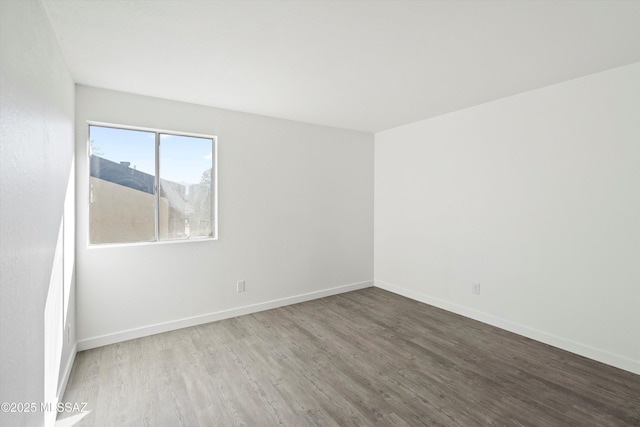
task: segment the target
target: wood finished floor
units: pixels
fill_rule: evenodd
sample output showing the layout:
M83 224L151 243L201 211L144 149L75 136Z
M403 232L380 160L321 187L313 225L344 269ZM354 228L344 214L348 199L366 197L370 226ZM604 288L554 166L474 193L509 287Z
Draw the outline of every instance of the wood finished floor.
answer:
M74 425L119 426L305 426L310 425L333 426L474 426L501 425L550 426L640 426L640 377L377 288L370 288L281 308L120 343L78 353L63 402L88 402L86 416ZM60 413L59 420L73 414Z

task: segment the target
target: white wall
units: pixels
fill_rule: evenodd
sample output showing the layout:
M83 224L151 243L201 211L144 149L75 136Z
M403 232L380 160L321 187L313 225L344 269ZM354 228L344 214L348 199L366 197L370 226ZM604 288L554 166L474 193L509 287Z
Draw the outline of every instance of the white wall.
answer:
M375 273L376 285L522 334L640 374L640 150L640 63L630 65L375 134ZM481 296L471 295L471 283L481 283Z
M370 285L373 278L373 135L282 120L81 86L77 86L76 108L77 214L77 280L78 336L80 349L295 301ZM88 247L88 167L86 154L87 120L217 135L219 160L219 240L214 241L111 247ZM246 293L236 293L236 280L246 279Z
M73 326L68 342L65 337L62 351L58 346L62 337L59 329L55 338L58 354L45 359L45 305L51 283L61 286L66 282L73 293L73 265L57 269L56 278L52 277L56 248L73 253L73 221L67 229L65 245L57 245L73 155L74 86L40 1L0 1L0 13L0 250L0 402L33 402L39 404L45 400L45 386L55 393L58 370L55 366L51 369L52 378L45 378L45 364L53 359L66 364L74 345ZM53 412L46 419L43 412L16 414L0 413L0 424L15 426L42 425L56 416ZM73 323L75 307L71 304L67 313L67 322ZM63 324L61 306L57 303L58 312L53 312ZM51 293L61 294L60 288Z

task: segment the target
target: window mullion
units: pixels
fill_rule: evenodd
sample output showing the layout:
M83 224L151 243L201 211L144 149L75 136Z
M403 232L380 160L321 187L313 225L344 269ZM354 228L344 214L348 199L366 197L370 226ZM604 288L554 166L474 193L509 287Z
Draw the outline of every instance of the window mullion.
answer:
M155 241L160 241L160 135L157 131L155 134Z

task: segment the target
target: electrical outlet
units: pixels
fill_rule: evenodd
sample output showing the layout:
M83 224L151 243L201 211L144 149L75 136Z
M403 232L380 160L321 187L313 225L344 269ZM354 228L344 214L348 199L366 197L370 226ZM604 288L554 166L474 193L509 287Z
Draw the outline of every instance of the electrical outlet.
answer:
M480 295L481 292L480 283L472 283L472 294L475 295Z
M245 292L245 281L243 280L241 280L237 282L237 292Z

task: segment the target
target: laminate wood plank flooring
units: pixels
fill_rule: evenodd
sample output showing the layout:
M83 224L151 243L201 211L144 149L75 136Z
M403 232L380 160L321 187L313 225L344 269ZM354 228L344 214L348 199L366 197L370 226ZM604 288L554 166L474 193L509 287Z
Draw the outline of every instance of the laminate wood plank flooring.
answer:
M64 402L87 402L87 412L76 426L388 426L640 426L640 376L639 376L374 287L262 312L119 343L78 353L63 399ZM59 420L77 414L59 413Z

